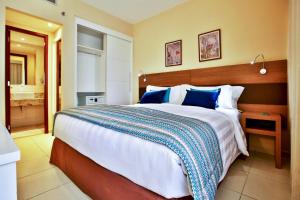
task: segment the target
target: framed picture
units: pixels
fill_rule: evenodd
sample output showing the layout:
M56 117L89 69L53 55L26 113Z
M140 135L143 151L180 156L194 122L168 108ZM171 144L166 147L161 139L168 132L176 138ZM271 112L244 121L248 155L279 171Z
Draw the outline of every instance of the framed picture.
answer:
M165 65L166 67L173 66L182 65L182 40L179 40L171 42L165 44Z
M201 62L210 60L221 59L221 36L220 29L218 29L216 30L204 33L198 35L198 39L199 57L199 61Z

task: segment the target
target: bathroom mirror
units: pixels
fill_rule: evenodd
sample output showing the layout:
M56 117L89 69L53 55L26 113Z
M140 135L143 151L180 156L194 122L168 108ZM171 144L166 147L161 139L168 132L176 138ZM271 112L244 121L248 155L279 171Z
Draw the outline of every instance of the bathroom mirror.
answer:
M43 38L27 34L11 31L11 42L10 49L11 47L10 62L10 81L11 85L44 85L44 42Z
M27 74L26 76L27 68L27 57L26 55L18 54L11 54L10 57L10 72L11 70L10 77L10 83L13 85L27 84Z

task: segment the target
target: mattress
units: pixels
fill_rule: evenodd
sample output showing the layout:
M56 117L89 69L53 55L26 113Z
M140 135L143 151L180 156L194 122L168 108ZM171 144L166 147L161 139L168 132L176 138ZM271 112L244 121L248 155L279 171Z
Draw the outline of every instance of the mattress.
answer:
M82 154L104 167L127 178L133 182L150 190L166 198L178 198L191 195L185 169L180 158L172 151L165 146L131 136L98 126L94 124L64 115L58 115L56 119L54 130L55 136L63 141ZM170 104L139 104L133 106L142 106L184 116L198 119L209 123L215 131L219 141L223 166L223 172L220 181L223 179L232 163L241 152L246 155L248 154L246 147L246 141L238 120L238 111L225 109L213 110L203 108Z

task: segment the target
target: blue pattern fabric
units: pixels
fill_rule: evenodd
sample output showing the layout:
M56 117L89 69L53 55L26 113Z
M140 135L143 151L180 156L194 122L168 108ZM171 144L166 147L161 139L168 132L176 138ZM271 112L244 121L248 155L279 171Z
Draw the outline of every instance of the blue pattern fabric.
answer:
M193 194L194 200L214 200L217 187L220 177L223 171L223 167L218 138L213 128L207 123L200 120L142 107L122 106L97 105L95 106L86 106L69 109L56 113L55 118L59 115L66 115L98 125L124 134L128 134L139 138L166 146L178 155L183 162L186 169Z
M142 104L149 103L165 103L164 101L166 100L167 90L160 90L158 91L153 91L145 92L141 99L140 103Z
M187 90L187 93L184 100L182 104L183 105L197 106L211 109L215 109L217 106L217 102L221 89L213 90L197 90L193 89L191 90Z

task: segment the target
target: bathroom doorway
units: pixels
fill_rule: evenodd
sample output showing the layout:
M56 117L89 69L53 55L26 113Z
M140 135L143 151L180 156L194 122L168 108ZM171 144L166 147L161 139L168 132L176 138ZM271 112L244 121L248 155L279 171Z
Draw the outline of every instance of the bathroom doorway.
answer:
M61 49L62 43L57 41L61 41L64 27L60 24L10 8L5 8L6 32L5 77L6 125L13 137L21 137L39 134L48 133L51 129L54 115L57 110L57 98L60 103L60 86L57 87L57 80L61 80L57 76L61 77L61 71L57 72L58 69L61 70L61 58L62 54Z
M48 120L48 35L12 26L6 25L6 74L5 78L6 80L6 126L10 132L16 132L29 130L43 128L45 133L49 133Z

